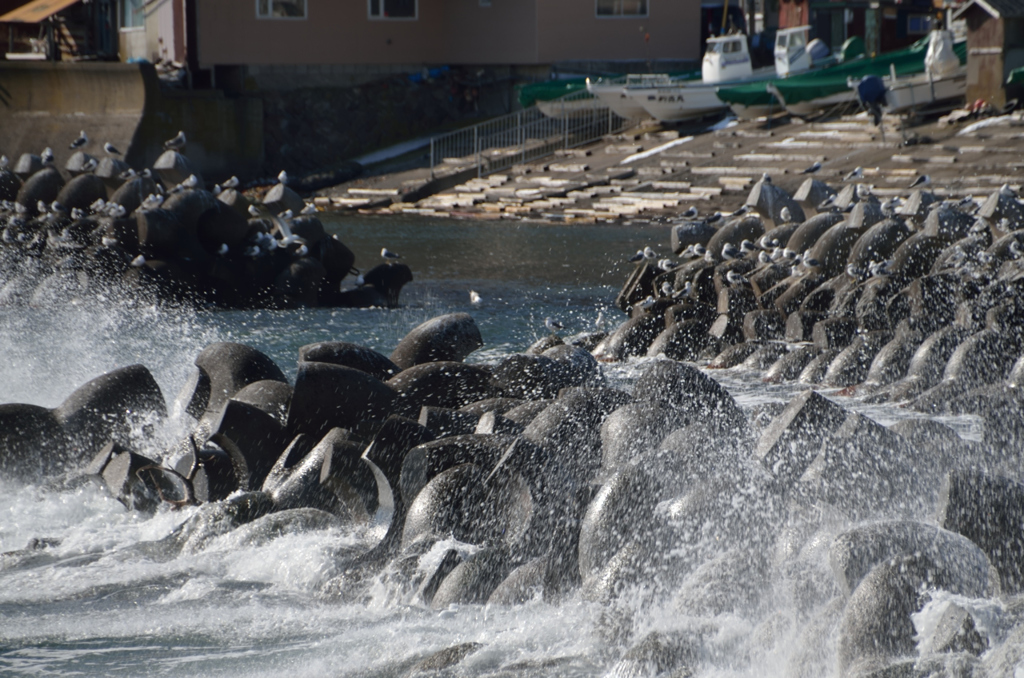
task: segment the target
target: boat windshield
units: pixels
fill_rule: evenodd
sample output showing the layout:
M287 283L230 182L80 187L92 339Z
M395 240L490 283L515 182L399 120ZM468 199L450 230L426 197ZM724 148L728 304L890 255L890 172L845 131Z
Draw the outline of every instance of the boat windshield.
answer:
M785 34L779 34L777 37L777 46L783 48L787 47L787 39L789 37Z
M789 36L789 47L798 47L806 45L806 35L803 31L799 31L794 33Z
M742 51L742 45L739 39L733 40L723 40L711 41L709 45L708 51L720 54L734 54Z

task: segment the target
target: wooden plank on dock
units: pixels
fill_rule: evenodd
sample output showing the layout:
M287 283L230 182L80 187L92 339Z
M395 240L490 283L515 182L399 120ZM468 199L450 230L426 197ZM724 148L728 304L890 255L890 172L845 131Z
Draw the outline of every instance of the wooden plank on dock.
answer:
M906 163L911 163L952 164L958 161L956 156L915 156L900 154L892 155L893 162Z

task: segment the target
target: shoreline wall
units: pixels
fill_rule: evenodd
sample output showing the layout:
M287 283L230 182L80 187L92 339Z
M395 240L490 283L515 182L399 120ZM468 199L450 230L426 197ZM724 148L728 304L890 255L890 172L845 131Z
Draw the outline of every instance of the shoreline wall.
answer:
M189 158L200 172L210 177L235 173L252 178L261 174L263 159L263 100L254 96L226 97L220 90L162 91L154 68L151 64L18 62L0 61L0 152L15 160L24 152L39 154L47 145L54 150L56 167L62 168L73 151L67 145L84 129L92 140L84 151L99 158L103 156L102 144L108 141L125 153L126 160L135 167L149 166L159 156L163 141L187 129Z

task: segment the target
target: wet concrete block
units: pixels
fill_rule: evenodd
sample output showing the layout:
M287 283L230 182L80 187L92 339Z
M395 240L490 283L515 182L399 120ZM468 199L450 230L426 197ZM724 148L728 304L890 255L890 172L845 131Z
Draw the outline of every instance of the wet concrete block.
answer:
M761 436L755 449L754 458L760 462L782 483L789 485L804 473L813 460L826 437L839 427L848 415L843 408L813 391L808 390L792 399L781 414L775 418Z

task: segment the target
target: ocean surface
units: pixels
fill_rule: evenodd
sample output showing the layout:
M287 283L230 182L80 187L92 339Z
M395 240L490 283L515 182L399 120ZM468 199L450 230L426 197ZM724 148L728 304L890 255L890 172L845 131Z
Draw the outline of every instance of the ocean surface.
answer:
M472 642L483 645L459 664L452 675L605 676L631 642L650 630L674 628L690 621L668 608L646 607L627 618L631 641L610 641L608 611L575 595L558 602L533 601L511 609L472 605L437 611L421 605L413 591L390 585L385 575L356 601L326 598L319 593L345 548L358 546L367 535L332 529L272 537L239 530L218 537L201 551L159 559L140 545L163 538L197 509L161 510L151 516L132 513L94 484L67 490L0 479L0 553L21 550L33 539L51 540L51 546L24 557L0 556L0 675L333 676L406 676L415 663L443 647ZM267 353L293 379L298 347L315 341L342 340L360 343L387 354L412 327L438 314L460 311L472 313L486 342L468 361L488 363L524 349L543 335L546 316L564 323L565 335L593 329L599 315L616 324L626 318L612 303L631 269L626 258L647 244L668 256L668 226L565 226L502 222L336 217L325 224L357 254L356 266L365 270L378 263L381 246L400 253L415 273L396 310L315 309L253 312L159 308L122 299L89 298L64 308L0 308L0 402L24 402L53 408L84 382L114 368L142 362L154 373L173 414L143 452L155 456L186 432L189 421L173 404L201 348L214 341L244 342ZM750 616L732 615L714 620L713 652L700 661L700 676L778 676L792 659L807 620L785 626L791 640L766 646L751 639L768 614L764 609ZM795 385L765 386L755 374L729 370L713 373L744 407L787 400L800 389ZM627 389L651 358L603 367L611 384ZM885 406L866 407L846 398L843 403L884 423L916 414ZM966 438L978 436L976 422L966 418L949 420ZM781 598L772 614L799 616ZM442 554L445 544L423 558L422 568ZM469 290L479 292L481 304L470 304ZM778 579L765 585L786 589Z

